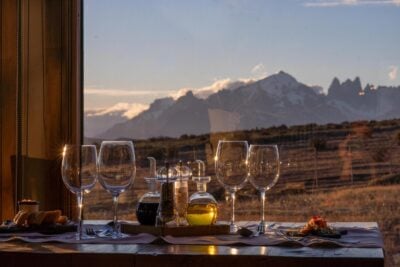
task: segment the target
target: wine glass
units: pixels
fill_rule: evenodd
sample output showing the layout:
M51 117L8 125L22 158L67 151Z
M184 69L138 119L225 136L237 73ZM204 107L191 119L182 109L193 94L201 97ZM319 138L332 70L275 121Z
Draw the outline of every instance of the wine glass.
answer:
M78 207L77 230L76 239L78 240L90 238L89 236L82 234L82 221L83 199L84 193L89 193L94 186L97 180L97 153L95 145L72 145L66 144L63 149L62 167L61 169L62 179L65 185L72 193L76 194Z
M218 180L230 194L232 207L231 214L230 229L230 233L236 233L238 229L237 225L235 225L235 213L234 215L235 207L235 193L244 186L247 180L247 163L248 145L247 141L226 141L220 140L218 144L215 160L215 164L216 174Z
M264 234L266 228L264 210L265 212L265 195L266 191L270 190L277 182L279 178L280 172L280 167L279 154L277 145L250 145L248 159L249 181L260 193L261 207L260 211L261 215L261 220L258 226L258 231L260 234Z
M113 222L113 230L111 233L107 231L102 235L106 236L110 236L115 239L123 237L124 235L120 233L117 215L118 199L120 194L129 188L133 183L136 173L136 169L134 149L133 143L130 141L103 141L100 148L98 163L99 167L99 181L103 188L112 194L114 211Z

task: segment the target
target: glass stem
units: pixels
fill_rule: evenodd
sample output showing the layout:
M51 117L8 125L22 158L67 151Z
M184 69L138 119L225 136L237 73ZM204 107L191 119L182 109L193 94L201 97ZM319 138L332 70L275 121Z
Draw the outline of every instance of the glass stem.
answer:
M231 211L231 225L233 225L235 220L235 212L234 214L235 208L235 192L233 191L234 192L230 192L232 205L231 206L232 210Z
M83 201L83 191L82 191L78 193L77 194L77 198L78 210L77 227L77 239L80 240L82 239L82 219Z
M264 222L265 222L265 191L260 191L260 197L262 206L261 204L261 211L260 209L261 215L261 221Z
M119 228L118 226L118 222L117 224L118 220L117 213L118 203L119 195L115 195L114 197L113 195L113 204L114 212L113 221L113 225L114 233L118 233Z

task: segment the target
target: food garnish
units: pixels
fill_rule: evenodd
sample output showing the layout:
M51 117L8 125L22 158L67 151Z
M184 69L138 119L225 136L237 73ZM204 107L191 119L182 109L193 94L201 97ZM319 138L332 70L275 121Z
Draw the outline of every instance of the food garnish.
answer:
M313 216L306 224L304 227L299 230L293 231L288 231L287 234L291 236L297 236L316 235L326 237L336 238L340 238L342 234L345 234L344 230L343 232L342 232L335 229L329 226L327 222L323 217L319 216Z

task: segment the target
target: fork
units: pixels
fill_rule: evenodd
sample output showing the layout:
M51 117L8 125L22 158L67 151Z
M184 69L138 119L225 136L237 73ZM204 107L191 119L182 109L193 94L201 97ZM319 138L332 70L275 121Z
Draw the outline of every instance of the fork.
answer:
M86 234L89 236L95 236L96 234L95 230L93 228L89 227L87 228L86 229Z

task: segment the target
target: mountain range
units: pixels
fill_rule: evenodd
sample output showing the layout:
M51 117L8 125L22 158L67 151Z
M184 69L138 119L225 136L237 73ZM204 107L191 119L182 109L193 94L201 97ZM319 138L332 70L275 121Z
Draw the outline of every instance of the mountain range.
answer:
M211 94L205 98L198 97L191 91L177 99L168 97L155 100L147 109L130 119L121 120L109 116L107 119L114 120L115 124L95 137L105 139L125 138L142 139L163 136L178 137L184 134L203 134L213 132L228 131L259 128L282 125L298 125L310 123L339 123L344 121L389 119L399 117L400 113L400 87L375 86L367 84L364 89L358 76L353 80L349 79L341 83L338 78L334 78L326 94L321 93L321 88L304 84L298 81L288 73L281 71L263 79L232 89L224 89Z

